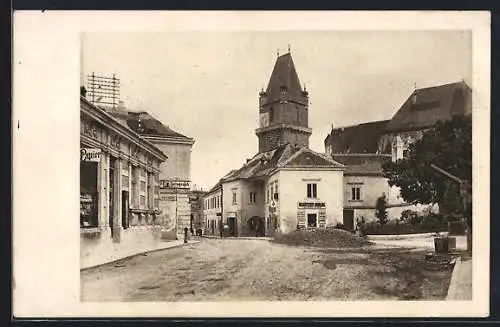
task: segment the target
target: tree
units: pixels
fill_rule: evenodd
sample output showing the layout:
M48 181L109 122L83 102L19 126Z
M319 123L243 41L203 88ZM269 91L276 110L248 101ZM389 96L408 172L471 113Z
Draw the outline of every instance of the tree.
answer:
M376 209L375 213L377 218L380 225L384 225L386 224L388 220L386 194L385 196L385 193L377 199L376 204Z
M408 156L395 162L387 162L383 164L384 174L388 179L389 185L399 187L402 198L409 203L431 204L438 203L441 214L462 214L467 217L470 215L470 210L463 210L464 207L460 193L460 185L435 171L430 165L433 164L445 170L470 184L472 180L472 116L456 116L451 120L438 122L435 126L424 133L421 139L410 145Z

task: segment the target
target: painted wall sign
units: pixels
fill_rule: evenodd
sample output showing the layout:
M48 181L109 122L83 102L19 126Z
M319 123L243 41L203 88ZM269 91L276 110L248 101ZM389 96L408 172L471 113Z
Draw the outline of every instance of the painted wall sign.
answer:
M160 180L160 188L176 188L189 189L190 187L190 182L188 181L184 181L166 180Z
M81 148L80 153L80 160L83 161L99 162L100 160L101 152L102 154L101 149L95 148Z
M299 208L322 208L326 207L326 204L323 202L299 202L298 205Z

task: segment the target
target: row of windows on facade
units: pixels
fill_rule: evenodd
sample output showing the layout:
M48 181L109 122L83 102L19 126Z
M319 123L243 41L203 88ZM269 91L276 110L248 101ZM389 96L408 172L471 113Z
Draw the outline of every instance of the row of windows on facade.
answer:
M205 204L205 209L209 209L220 208L221 206L221 196L216 196L209 199L205 200L204 206Z

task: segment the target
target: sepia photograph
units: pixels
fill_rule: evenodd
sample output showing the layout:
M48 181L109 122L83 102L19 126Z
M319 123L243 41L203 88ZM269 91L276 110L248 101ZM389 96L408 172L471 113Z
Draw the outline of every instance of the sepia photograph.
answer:
M489 104L489 16L478 13L408 12L278 12L80 13L19 14L17 19L18 39L14 53L18 90L31 86L32 96L14 94L18 131L14 136L15 198L14 299L19 313L49 316L241 316L404 317L487 315L489 306ZM33 189L34 162L48 173L40 176L54 187L51 191ZM43 151L35 146L38 139L58 150L51 164L40 161ZM33 218L45 211L53 223L33 228ZM45 75L58 76L53 83L35 84ZM37 200L32 207L19 199L29 197ZM42 36L30 43L28 33L35 32ZM35 56L30 49L37 47L42 50Z
M379 31L299 32L262 32L82 33L80 206L81 294L83 301L201 301L422 300L472 300L471 214L472 170L472 39L469 31Z

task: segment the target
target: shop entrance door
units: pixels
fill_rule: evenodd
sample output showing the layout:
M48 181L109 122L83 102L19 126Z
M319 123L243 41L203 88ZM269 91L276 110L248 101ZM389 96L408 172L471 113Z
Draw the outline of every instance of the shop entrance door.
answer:
M236 236L236 232L235 234L236 228L236 218L234 217L229 217L228 220L228 231L230 236Z
M343 212L343 221L344 227L346 230L353 231L354 229L354 210L352 209L344 209Z
M125 230L126 229L129 227L129 221L128 217L129 209L129 192L127 191L122 191L122 226Z

